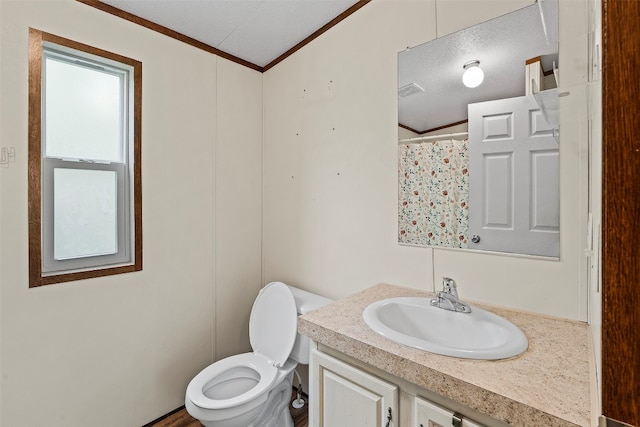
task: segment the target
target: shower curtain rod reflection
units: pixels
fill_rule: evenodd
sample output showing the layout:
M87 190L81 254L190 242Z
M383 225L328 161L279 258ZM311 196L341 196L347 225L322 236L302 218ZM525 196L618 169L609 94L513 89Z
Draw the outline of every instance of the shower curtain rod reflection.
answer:
M437 135L418 137L398 140L399 143L415 143L423 141L432 140L444 139L449 138L460 136L468 136L468 132L457 132L459 133L454 133Z

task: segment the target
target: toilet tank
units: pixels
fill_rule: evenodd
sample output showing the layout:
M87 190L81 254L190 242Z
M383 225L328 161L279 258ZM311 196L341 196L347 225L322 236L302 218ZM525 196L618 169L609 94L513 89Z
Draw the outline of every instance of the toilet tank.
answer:
M333 300L292 286L288 286L295 299L298 315L302 315L321 307L334 301ZM298 332L292 351L289 357L301 364L309 364L309 338L299 333Z

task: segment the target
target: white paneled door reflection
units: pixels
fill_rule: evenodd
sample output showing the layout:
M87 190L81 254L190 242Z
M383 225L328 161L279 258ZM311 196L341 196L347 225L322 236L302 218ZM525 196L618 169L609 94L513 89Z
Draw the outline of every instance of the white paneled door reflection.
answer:
M469 222L470 248L504 252L555 257L559 257L559 145L552 130L532 95L478 103L469 105L469 159L470 163Z

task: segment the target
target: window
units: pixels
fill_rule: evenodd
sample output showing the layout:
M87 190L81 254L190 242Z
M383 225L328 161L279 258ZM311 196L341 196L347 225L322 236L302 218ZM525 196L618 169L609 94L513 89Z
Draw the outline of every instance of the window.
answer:
M30 287L142 270L141 192L141 62L34 29L30 29L29 76L29 253Z

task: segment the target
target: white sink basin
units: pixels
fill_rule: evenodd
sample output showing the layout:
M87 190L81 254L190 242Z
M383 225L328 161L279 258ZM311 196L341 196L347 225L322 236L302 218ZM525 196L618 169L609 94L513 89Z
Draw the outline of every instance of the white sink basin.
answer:
M525 351L528 347L528 340L520 328L503 318L473 305L471 313L462 313L450 311L430 305L430 298L418 297L399 297L378 301L369 305L363 313L364 320L371 329L392 341L418 349L437 354L462 358L492 360L513 357Z

